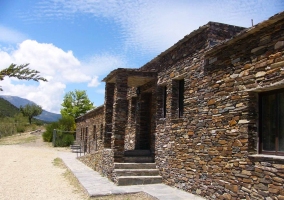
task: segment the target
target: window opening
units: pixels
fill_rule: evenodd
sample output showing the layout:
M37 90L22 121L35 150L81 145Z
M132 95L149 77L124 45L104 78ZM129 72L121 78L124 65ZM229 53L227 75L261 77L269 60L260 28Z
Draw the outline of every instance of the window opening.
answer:
M260 153L269 154L280 155L284 155L284 90L282 89L268 92L260 93L259 97L260 123L259 121L260 127Z
M166 118L167 106L166 102L167 100L167 89L166 85L163 89L163 118Z
M179 89L178 92L179 90L178 97L178 103L179 117L183 117L184 109L184 79L180 80L179 79L178 86L179 84Z

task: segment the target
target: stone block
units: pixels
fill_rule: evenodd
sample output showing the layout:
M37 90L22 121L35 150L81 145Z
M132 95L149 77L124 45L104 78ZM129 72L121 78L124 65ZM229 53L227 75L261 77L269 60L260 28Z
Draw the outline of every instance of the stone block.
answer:
M279 41L274 45L274 49L279 49L283 47L284 45L284 41Z

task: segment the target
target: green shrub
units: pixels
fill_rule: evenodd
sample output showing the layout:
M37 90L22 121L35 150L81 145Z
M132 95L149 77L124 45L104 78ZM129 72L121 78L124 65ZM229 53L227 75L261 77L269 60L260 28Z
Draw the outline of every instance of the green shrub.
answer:
M43 141L48 142L52 142L53 135L53 131L54 129L58 129L59 127L59 123L57 122L53 122L55 123L48 124L46 127L46 131L42 134L43 140Z
M52 134L48 133L50 132L45 131L42 135L44 143L45 142L51 142L52 140Z
M17 129L17 133L24 133L26 129L25 126L21 125L19 125L15 128Z
M74 141L74 137L73 134L67 133L65 133L61 131L57 131L56 134L55 145L53 146L58 147L66 147L72 145Z
M64 146L69 146L73 144L74 142L74 136L70 134L64 134L62 139L64 144Z

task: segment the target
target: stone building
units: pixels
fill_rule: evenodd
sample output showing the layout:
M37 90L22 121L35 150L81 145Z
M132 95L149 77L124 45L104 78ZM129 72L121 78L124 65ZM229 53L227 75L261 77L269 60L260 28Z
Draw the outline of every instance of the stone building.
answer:
M89 153L82 159L91 167L120 185L128 184L155 183L162 181L167 184L210 199L284 199L284 57L284 11L250 28L245 28L218 23L210 22L191 33L139 69L126 69L120 68L113 71L103 80L106 84L104 105L76 119L77 127L77 138L89 144L85 150ZM141 173L134 169L136 165L131 163L138 163ZM155 169L142 171L150 165Z

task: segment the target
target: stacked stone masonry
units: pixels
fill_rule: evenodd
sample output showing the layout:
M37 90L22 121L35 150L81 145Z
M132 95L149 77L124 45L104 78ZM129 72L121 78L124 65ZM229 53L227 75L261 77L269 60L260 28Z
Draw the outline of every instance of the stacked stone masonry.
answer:
M284 199L284 156L263 154L260 150L260 127L259 94L265 91L272 91L284 88L284 11L259 24L247 29L219 23L210 22L186 36L176 44L139 69L118 69L111 72L104 80L106 84L106 93L104 105L76 119L77 127L77 140L83 139L80 133L88 127L88 138L92 138L93 126L102 127L103 133L96 131L97 144L94 150L94 143L83 160L99 172L115 181L114 162L124 162L124 152L130 150L149 149L151 152L164 183L201 196L211 199ZM181 79L184 87L181 91ZM181 92L183 98L180 102ZM107 143L112 145L103 145Z

